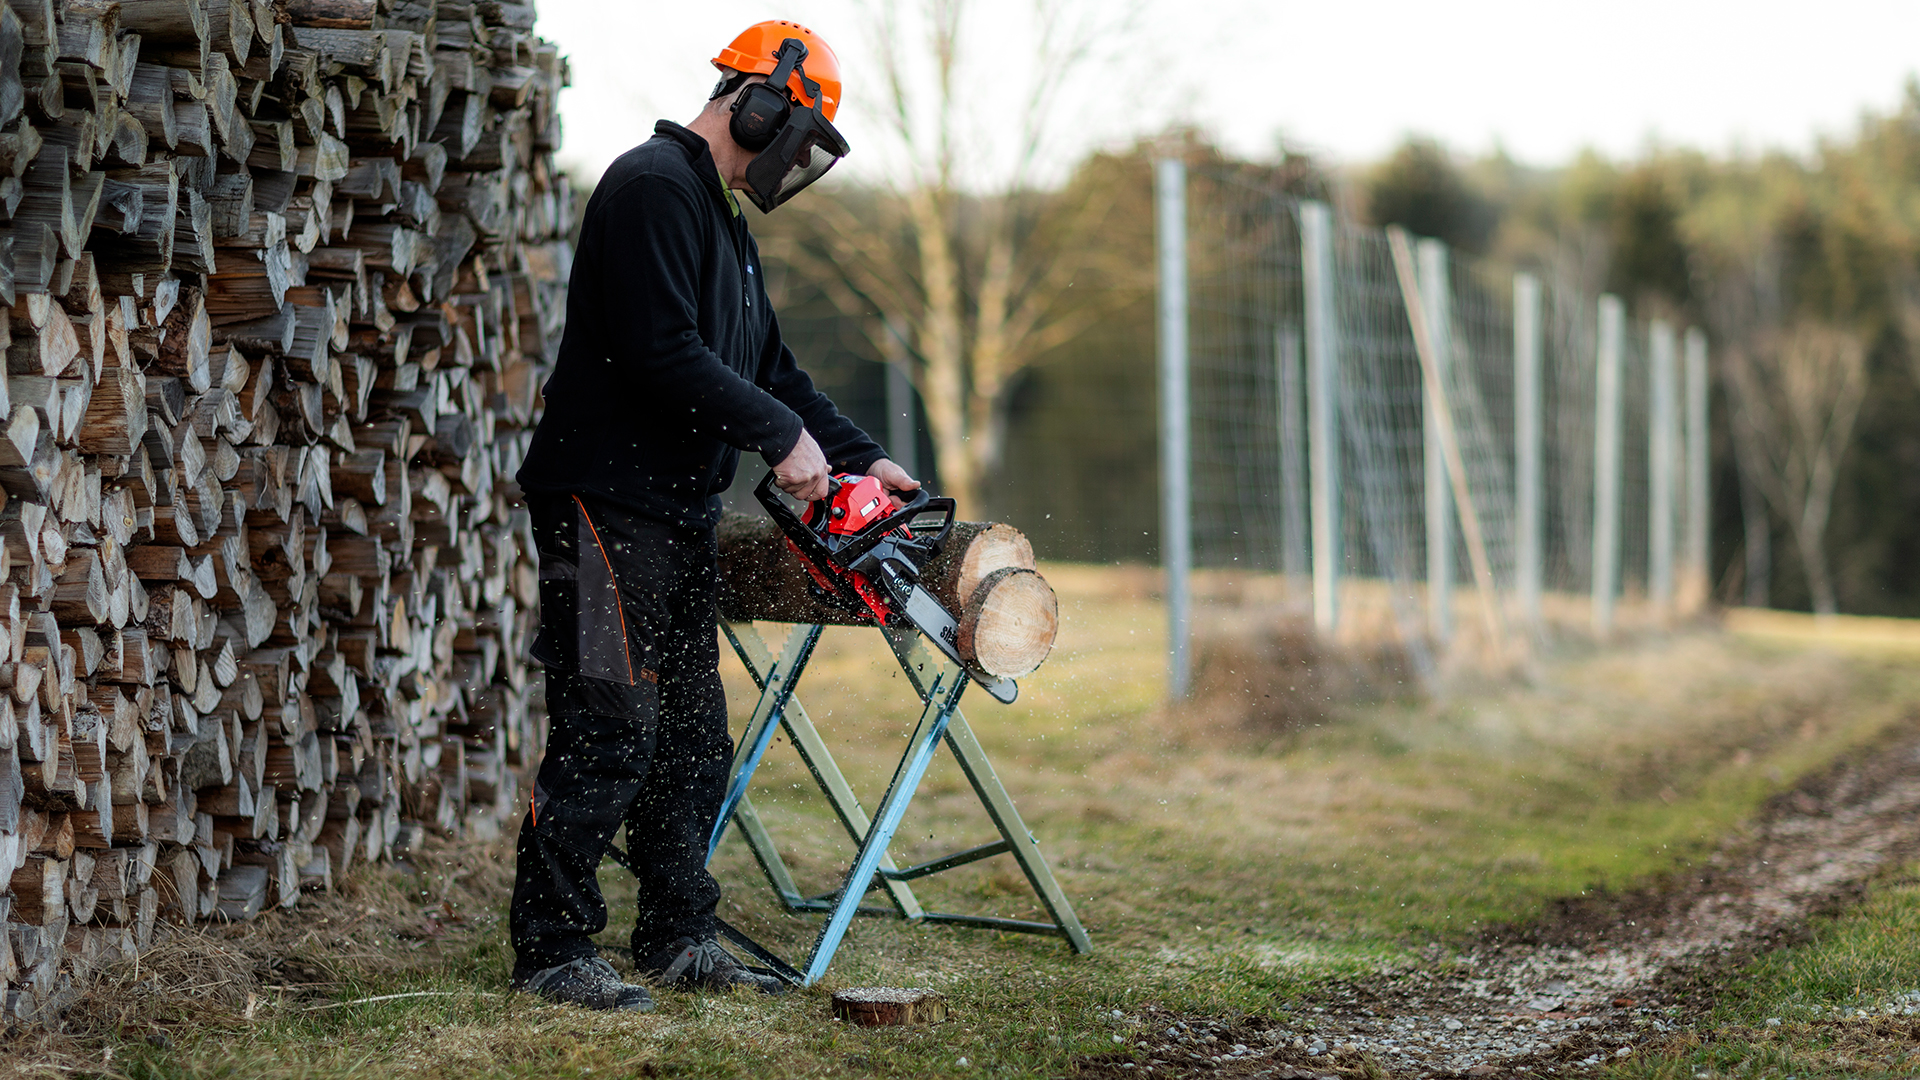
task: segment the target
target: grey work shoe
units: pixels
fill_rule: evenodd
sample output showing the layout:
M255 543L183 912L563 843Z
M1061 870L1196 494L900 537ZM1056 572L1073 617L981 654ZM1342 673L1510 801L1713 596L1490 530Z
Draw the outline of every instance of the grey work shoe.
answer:
M645 986L624 983L608 962L598 957L582 957L563 965L527 972L517 968L511 981L512 989L538 995L559 1003L572 1004L596 1010L650 1012L655 1006Z
M781 994L787 989L780 979L752 971L743 966L713 938L696 941L690 937L683 937L637 964L640 972L666 987L689 990L729 990L735 987L747 987L768 994Z

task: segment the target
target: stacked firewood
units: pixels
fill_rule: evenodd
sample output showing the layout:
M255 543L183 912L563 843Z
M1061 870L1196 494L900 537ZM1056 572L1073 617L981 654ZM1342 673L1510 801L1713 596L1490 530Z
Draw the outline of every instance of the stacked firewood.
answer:
M0 0L0 534L0 1005L9 1021L49 1016L94 966L131 955L166 925L247 918L329 884L356 863L399 853L422 832L496 831L520 804L513 771L539 753L524 656L537 592L526 519L510 491L563 312L572 196L552 162L565 60L533 33L534 7L500 0Z

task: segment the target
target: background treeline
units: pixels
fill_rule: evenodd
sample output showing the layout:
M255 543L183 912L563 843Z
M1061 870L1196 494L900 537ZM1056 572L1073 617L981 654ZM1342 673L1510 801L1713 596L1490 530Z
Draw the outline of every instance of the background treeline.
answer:
M1335 170L1293 153L1265 161L1233 161L1196 132L1176 132L1087 158L1059 188L976 195L946 190L930 211L922 188L828 184L755 224L787 337L821 384L870 431L888 431L884 361L913 365L919 337L888 332L887 258L899 259L897 278L919 280L931 246L944 253L949 315L928 317L968 348L993 328L975 315L1070 260L1044 324L1056 329L1046 348L1001 364L998 387L962 440L991 442L975 459L977 514L1017 521L1048 558L1153 561L1158 536L1152 159L1173 151L1201 171L1232 170L1259 185L1334 201L1354 219L1441 238L1460 250L1622 295L1635 313L1708 328L1714 358L1715 583L1724 601L1920 616L1920 266L1920 87L1909 86L1896 111L1865 117L1850 136L1822 141L1811 152L1724 156L1663 147L1622 162L1587 153L1561 169L1530 169L1498 154L1469 160L1429 141L1412 138L1381 163ZM920 407L915 463L938 483L943 458ZM845 267L860 243L869 262L867 287Z

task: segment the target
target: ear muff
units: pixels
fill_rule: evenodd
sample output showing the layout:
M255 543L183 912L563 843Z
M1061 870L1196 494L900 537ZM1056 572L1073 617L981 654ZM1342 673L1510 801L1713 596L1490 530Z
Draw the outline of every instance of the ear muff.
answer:
M777 88L769 83L755 83L749 85L733 104L729 128L733 140L744 148L756 152L764 150L787 124L791 116L792 106L784 87Z
M808 54L807 46L797 38L785 38L775 57L775 67L765 82L752 84L734 102L729 126L732 137L742 147L756 152L766 149L791 119L793 107L788 85L792 76Z

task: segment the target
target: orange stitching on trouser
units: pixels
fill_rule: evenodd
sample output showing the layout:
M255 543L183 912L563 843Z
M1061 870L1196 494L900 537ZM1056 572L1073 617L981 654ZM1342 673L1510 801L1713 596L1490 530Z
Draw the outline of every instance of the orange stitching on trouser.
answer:
M577 494L573 498L593 534L596 545L599 549L613 586L617 612L621 626L623 647L628 673L628 685L636 685L631 658L629 635L624 619L624 604L620 596L618 583L604 544L590 515Z

